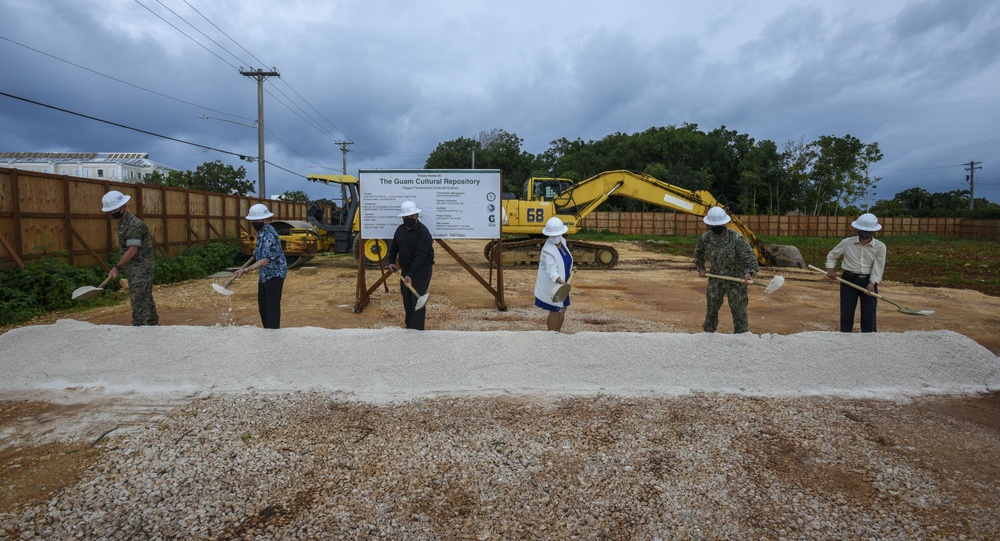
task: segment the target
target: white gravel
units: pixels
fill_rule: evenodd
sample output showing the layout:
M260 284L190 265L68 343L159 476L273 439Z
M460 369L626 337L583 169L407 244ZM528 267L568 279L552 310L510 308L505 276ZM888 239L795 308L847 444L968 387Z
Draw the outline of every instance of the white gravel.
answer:
M644 333L584 333L291 329L268 331L253 327L121 327L63 320L53 325L18 328L0 336L0 396L72 401L127 398L124 417L92 418L78 435L90 443L72 448L96 459L96 464L52 497L0 512L1 539L289 539L496 540L519 539L996 539L1000 534L1000 492L996 484L996 430L931 409L903 405L916 395L980 393L1000 388L1000 359L967 337L949 331L861 334L814 332L787 336ZM55 420L18 419L0 432L11 480L35 460L24 431L54 433Z
M803 396L882 397L983 392L1000 388L1000 358L969 338L951 331L862 334L811 332L788 335L723 334L494 332L295 328L271 331L253 327L204 327L170 326L135 328L62 320L52 325L20 327L0 336L0 392L10 394L62 393L70 389L117 395L259 391L316 391L344 393L352 400L383 402L455 394L553 394L673 397L693 392L732 393L757 396Z

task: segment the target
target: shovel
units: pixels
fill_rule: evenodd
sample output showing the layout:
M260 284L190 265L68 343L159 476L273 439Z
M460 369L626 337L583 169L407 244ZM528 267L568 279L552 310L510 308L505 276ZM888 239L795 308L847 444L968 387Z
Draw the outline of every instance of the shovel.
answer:
M213 289L218 293L225 296L231 296L235 293L228 289L233 282L236 278L235 273L226 283L224 286L222 286L216 283L212 284ZM253 255L247 261L241 268L242 269L246 267L251 264L254 260Z
M783 276L777 275L770 282L766 284L756 280L751 281L755 285L765 287L764 293L768 295L779 289L783 285L785 280ZM746 283L744 279L734 277L718 275L706 273L706 277L736 282Z
M72 296L72 300L77 301L90 299L96 297L103 291L105 286L110 282L111 279L110 274L98 287L84 286L73 291Z
M569 295L571 288L570 282L575 274L571 274L565 283L556 285L553 289L551 294L553 303L562 303Z
M399 276L401 281L414 295L418 297L413 310L418 310L423 309L429 297L429 293L427 293L420 295L410 283L406 282L404 278L397 268L393 270Z
M870 292L866 289L844 279L837 277L837 281L870 295L878 298L896 306L900 312L911 315L930 315L935 312L931 310L915 310L904 306L877 293ZM816 267L812 265L807 265L810 269L820 273L826 274L825 270Z

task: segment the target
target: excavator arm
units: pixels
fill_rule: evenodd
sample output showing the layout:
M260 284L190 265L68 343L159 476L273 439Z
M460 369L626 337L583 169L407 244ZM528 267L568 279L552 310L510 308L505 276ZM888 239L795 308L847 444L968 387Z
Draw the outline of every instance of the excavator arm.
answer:
M728 226L741 234L752 247L758 260L763 264L773 264L768 259L768 250L752 231L748 228L710 193L704 190L692 191L672 185L645 174L621 170L602 173L576 184L558 195L553 201L557 215L573 215L578 224L612 195L621 196L692 215L705 216L711 207L720 206L728 212L732 220Z
M528 181L525 200L505 200L503 207L504 212L503 233L508 234L523 234L538 237L545 221L552 216L558 217L568 226L570 235L578 232L584 219L613 195L630 198L675 211L704 217L712 206L718 206L726 210L732 221L726 226L741 234L751 246L759 262L764 265L796 266L804 269L805 262L794 246L765 246L752 231L748 228L710 193L704 190L692 191L664 182L648 175L622 170L601 173L585 180L575 183L567 179L545 178L533 178ZM613 267L617 260L617 252L610 246L576 242L575 246L581 248L581 261L594 266ZM504 263L535 263L537 258L532 252L538 240L511 244L505 243ZM486 245L485 255L490 259L491 245ZM552 187L558 187L562 190L555 193Z

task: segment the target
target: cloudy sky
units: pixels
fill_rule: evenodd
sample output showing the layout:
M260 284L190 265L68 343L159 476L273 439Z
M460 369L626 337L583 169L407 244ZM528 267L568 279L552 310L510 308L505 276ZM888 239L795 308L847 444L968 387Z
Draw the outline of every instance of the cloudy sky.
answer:
M723 126L759 140L810 141L822 135L853 135L866 143L877 142L886 157L875 167L878 200L917 185L934 193L968 188L966 167L977 161L975 195L1000 203L1000 4L993 0L784 0L734 1L624 0L617 2L582 0L414 0L0 0L0 92L183 142L165 139L0 95L0 151L149 152L150 159L177 169L192 169L209 160L247 168L248 178L257 180L257 167L229 153L257 156L256 131L250 126L257 118L257 82L239 71L274 68L281 73L264 84L267 194L298 190L323 198L323 187L303 180L308 173L341 171L340 141L350 141L347 169L420 168L438 143L498 128L519 135L527 152L541 153L557 138L597 140L615 132L634 133L656 126L696 124L705 132Z

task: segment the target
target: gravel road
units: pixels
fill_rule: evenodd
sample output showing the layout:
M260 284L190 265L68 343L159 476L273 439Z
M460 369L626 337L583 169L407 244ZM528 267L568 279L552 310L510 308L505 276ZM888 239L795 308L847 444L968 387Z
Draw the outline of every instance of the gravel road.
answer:
M127 416L76 418L77 431L58 430L59 421L6 423L1 430L9 449L38 444L39 424L58 439L78 439L95 458L77 481L48 498L17 505L0 514L0 538L23 539L990 539L1000 537L1000 421L1000 359L974 341L951 331L861 334L812 332L789 335L745 335L427 331L295 328L270 331L247 327L166 327L146 329L62 321L55 324L20 328L0 335L0 394L9 398L42 398L64 404L113 401ZM150 406L143 416L128 408Z

